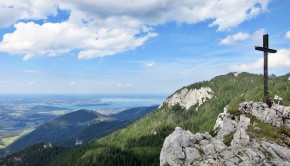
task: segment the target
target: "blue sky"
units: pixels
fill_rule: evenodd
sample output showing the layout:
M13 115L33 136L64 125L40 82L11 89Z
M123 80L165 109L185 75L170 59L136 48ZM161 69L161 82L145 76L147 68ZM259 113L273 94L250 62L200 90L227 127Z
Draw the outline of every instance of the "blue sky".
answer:
M254 45L262 45L262 35L266 33L270 34L270 47L279 51L275 54L269 56L269 73L280 75L288 73L290 68L290 21L289 0L251 0L225 0L221 1L213 0L206 1L200 0L162 0L134 1L124 0L120 1L106 0L68 1L22 0L0 1L0 93L7 93L96 93L156 93L169 94L183 86L199 81L211 79L215 76L232 72L243 72L262 73L262 53L254 50Z

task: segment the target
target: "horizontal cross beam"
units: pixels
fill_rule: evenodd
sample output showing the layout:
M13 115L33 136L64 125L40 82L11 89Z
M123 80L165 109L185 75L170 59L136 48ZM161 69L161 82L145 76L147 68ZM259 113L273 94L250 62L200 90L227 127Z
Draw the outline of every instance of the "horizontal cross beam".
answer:
M272 53L276 53L277 51L277 50L266 48L258 46L255 46L255 50L266 52Z

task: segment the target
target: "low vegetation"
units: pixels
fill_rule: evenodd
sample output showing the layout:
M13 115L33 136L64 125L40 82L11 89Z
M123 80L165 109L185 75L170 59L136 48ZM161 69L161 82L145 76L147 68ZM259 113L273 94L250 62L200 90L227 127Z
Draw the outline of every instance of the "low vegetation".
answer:
M236 131L234 131L224 136L223 141L225 145L230 146L231 145L231 141L233 140L234 135Z
M251 124L248 128L248 133L253 137L257 138L261 140L266 140L274 142L282 146L286 147L290 147L290 129L289 129L284 126L278 127L274 127L270 124L265 123L257 119L253 116L248 114L246 116L251 119Z

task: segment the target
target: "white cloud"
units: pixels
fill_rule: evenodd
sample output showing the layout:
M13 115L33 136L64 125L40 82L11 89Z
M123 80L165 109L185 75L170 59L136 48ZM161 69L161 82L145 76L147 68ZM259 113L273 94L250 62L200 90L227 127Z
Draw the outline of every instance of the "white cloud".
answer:
M36 85L36 82L31 81L31 82L26 83L31 86L34 85Z
M96 16L99 18L119 18L126 17L131 19L131 25L156 25L165 23L169 21L175 21L181 23L187 23L191 24L210 19L214 20L209 26L218 26L218 30L225 30L238 25L244 21L251 18L264 11L266 11L269 0L263 0L242 1L238 0L225 1L207 0L209 1L199 0L192 1L184 0L158 0L136 1L133 2L128 0L126 1L104 0L95 1L93 0L89 0L85 1L68 1L64 3L67 8L72 8L83 13L85 13L90 16Z
M76 82L72 81L68 83L70 86L75 86L76 84Z
M288 31L285 35L286 38L289 39L290 39L290 31Z
M39 73L39 71L33 70L27 69L29 70L24 70L21 72L31 74L35 74Z
M277 53L273 54L269 54L268 61L268 66L271 68L289 67L290 67L290 49L280 49L282 50L278 50ZM253 63L249 64L235 65L230 67L230 69L238 71L244 71L256 69L260 68L262 69L264 63L264 59L262 58Z
M262 28L258 29L258 30L251 34L240 32L233 35L229 35L220 41L220 44L223 45L233 45L237 43L239 41L243 41L249 39L251 39L253 45L258 46L258 45L262 45L262 36L266 33L264 29Z
M263 35L267 33L266 32L265 29L261 28L259 29L252 34L251 36L253 43L253 45L258 46L262 46L263 44Z
M138 61L125 61L123 62L131 63L135 63L142 64L142 66L151 67L155 66L155 62L153 61L149 61L142 60Z
M122 88L128 88L132 86L132 84L130 83L123 83L125 84L121 83L117 85L117 87Z
M142 46L147 40L157 35L154 31L154 27L172 21L179 23L185 23L192 24L207 20L213 20L210 26L217 26L218 31L226 30L236 26L245 21L267 10L268 0L262 0L242 1L238 0L224 1L208 0L210 1L198 0L194 1L182 0L161 0L133 1L100 0L96 1L92 0L82 1L75 0L71 1L66 1L62 0L58 1L53 0L48 2L43 0L34 1L30 0L25 1L19 0L8 1L0 2L0 21L1 19L0 27L11 25L20 20L19 22L14 25L16 31L4 35L3 39L0 43L0 51L12 54L19 54L24 55L24 59L26 60L36 56L54 56L67 54L75 50L80 50L78 57L81 59L87 59L112 55ZM42 26L32 22L24 23L20 19L36 20L43 19L50 15L56 15L57 8L70 11L70 16L67 21L59 23L44 23Z
M155 64L155 62L149 62L145 64L147 65L145 66L149 67L153 67Z
M233 35L229 35L225 38L220 41L220 44L225 45L232 45L236 43L238 41L242 41L248 39L249 35L248 33L239 32L239 33Z
M155 33L149 32L145 35L141 37L134 37L134 34L125 29L117 29L102 28L96 34L93 29L92 29L75 25L68 22L58 23L47 23L40 25L30 22L28 23L19 23L14 25L16 29L13 33L4 35L3 40L0 44L0 51L8 52L11 54L24 54L24 61L36 56L56 56L65 54L77 49L81 50L78 56L81 59L87 59L97 57L101 57L114 54L128 50L130 50L142 45L146 40L157 35Z
M32 0L1 0L0 3L0 20L1 20L0 24L0 28L2 27L6 27L13 24L18 20L25 19L33 19L31 20L45 19L50 15L56 15L57 13L57 4L53 2L55 1L37 0L38 1Z

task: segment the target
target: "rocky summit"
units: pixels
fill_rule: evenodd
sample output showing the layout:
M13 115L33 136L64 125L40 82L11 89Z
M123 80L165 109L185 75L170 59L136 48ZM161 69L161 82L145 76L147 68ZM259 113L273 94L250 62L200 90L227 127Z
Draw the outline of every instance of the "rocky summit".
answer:
M219 115L216 121L214 137L208 133L196 133L194 134L179 127L176 127L174 132L169 135L165 140L160 155L160 166L167 165L175 166L186 165L222 165L231 166L238 165L242 166L271 165L286 166L290 165L289 135L282 132L272 140L266 136L264 137L261 136L264 131L270 128L270 132L266 131L270 135L276 131L281 131L285 128L289 128L289 106L287 107L280 105L274 105L270 108L263 103L253 102L244 102L239 104L239 115L234 115L227 112L227 108L224 109L224 112Z

